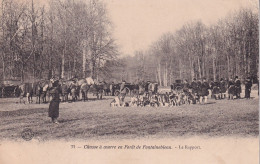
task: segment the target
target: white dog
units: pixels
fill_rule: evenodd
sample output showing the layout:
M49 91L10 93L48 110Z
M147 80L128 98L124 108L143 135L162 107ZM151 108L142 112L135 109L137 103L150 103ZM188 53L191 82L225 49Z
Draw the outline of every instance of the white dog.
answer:
M118 96L117 95L111 103L110 102L110 107L120 107L120 100Z

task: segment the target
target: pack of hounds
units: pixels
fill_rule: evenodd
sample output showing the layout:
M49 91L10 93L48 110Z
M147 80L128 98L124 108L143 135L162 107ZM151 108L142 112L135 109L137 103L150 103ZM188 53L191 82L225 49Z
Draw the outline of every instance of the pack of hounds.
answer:
M110 104L111 107L149 107L147 106L156 107L166 107L179 106L185 104L192 104L201 103L199 97L195 95L188 91L189 92L173 92L162 94L164 93L158 93L150 95L149 93L139 94L135 94L131 96L130 101L126 102L126 100L125 102L123 96L120 95L116 96Z

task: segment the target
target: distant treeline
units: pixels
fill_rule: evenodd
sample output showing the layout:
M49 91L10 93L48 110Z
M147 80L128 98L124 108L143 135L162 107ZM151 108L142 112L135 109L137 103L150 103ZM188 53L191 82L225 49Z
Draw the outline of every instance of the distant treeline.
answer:
M219 20L217 24L208 27L201 22L202 21L187 23L180 29L174 33L167 33L162 36L155 42L151 46L147 51L139 51L132 57L126 57L121 61L124 63L125 67L121 69L121 73L120 78L132 82L145 81L147 80L156 81L161 85L166 86L173 83L177 79L186 79L190 81L194 78L200 79L203 78L218 80L221 78L230 78L236 76L236 75L243 79L249 76L257 76L259 62L258 58L259 54L259 30L258 26L259 22L258 17L258 13L254 13L251 9L244 8L227 16L226 18Z

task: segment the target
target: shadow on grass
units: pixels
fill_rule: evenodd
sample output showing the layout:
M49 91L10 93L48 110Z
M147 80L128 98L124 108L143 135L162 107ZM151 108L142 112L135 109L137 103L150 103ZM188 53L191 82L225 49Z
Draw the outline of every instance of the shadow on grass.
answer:
M40 113L46 113L48 110L48 108L35 108L33 109L22 109L11 111L0 111L0 117L5 117L16 116L20 116L33 114Z
M217 103L215 102L210 102L203 104L204 105L209 105Z
M59 119L59 123L64 123L78 121L83 119L79 118L75 118L73 119Z

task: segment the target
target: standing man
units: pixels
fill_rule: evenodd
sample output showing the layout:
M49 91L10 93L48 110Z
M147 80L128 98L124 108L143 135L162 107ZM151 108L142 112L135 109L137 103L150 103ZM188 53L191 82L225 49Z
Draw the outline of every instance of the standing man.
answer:
M250 99L250 96L252 84L250 77L248 77L245 82L245 97L246 99Z
M210 88L210 92L211 98L214 98L213 90L214 84L215 86L214 79L212 77L209 84Z
M53 98L50 103L49 108L48 114L50 118L51 117L53 123L59 124L58 120L57 119L59 116L59 110L60 96L61 90L59 85L59 81L57 80L58 81L54 81L53 85L54 91Z
M190 87L188 82L186 78L184 81L183 87L183 91L187 93L188 91L189 93L189 89Z
M218 80L216 79L214 83L214 84L212 92L214 96L215 100L220 99L220 84Z
M120 101L121 99L120 105L124 103L124 101L126 94L126 90L125 83L127 83L123 80L121 85L120 88Z
M241 83L239 79L238 80L238 76L236 76L235 79L235 94L237 99L240 99L241 89Z
M209 91L208 91L210 87L209 86L209 85L205 78L204 77L203 82L201 86L201 90L200 103L203 103L203 99L205 104L206 102L207 104L207 98L209 94Z
M233 101L233 97L235 93L235 87L234 82L232 78L231 77L228 83L228 99L232 99Z
M195 77L191 83L192 94L196 94L197 93L197 89L198 85L196 81L196 79Z
M225 99L226 97L226 83L223 78L221 78L220 83L220 95L221 93L220 97L221 99Z

